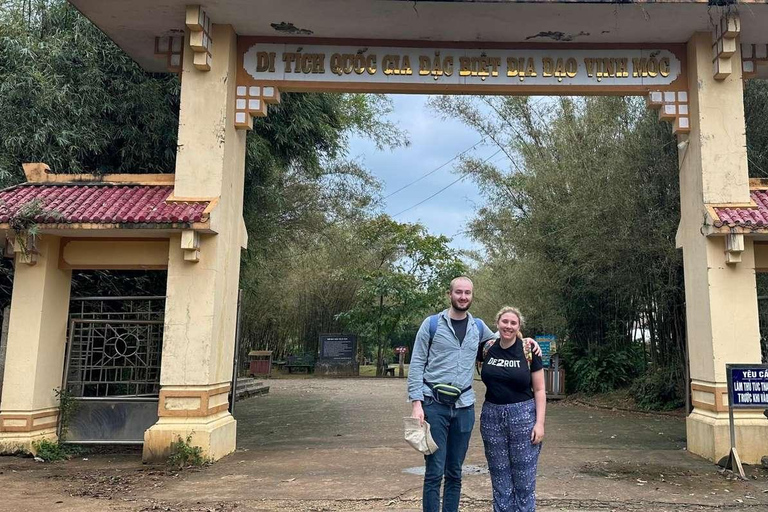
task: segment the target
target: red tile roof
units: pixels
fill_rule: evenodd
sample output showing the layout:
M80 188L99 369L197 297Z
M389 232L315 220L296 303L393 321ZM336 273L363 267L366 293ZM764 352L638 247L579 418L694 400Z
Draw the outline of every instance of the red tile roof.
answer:
M166 185L119 185L99 183L77 184L41 184L29 183L5 189L0 191L0 223L7 223L19 210L22 206L36 199L42 200L43 212L34 219L38 224L78 224L85 223L108 224L186 224L208 220L205 211L211 201L187 202L166 201L173 191L173 187Z
M751 200L756 204L756 207L714 207L713 209L717 216L714 220L714 226L718 228L723 227L742 227L754 229L761 229L768 228L768 190L764 189L754 189L750 191Z

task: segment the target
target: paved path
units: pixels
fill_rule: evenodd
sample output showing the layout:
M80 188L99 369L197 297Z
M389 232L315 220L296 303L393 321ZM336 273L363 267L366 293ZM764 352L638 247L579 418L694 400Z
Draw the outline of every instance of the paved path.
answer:
M237 404L238 451L207 469L176 474L141 465L138 454L99 455L57 464L36 464L27 459L0 458L0 483L9 504L24 503L24 507L7 510L74 511L118 510L231 511L347 511L420 510L422 457L402 441L401 417L409 412L402 379L272 380L270 394ZM539 511L587 511L768 510L768 472L753 468L754 479L748 482L728 480L715 466L684 451L684 419L600 410L562 404L550 404L538 485ZM464 481L462 511L490 511L490 486L477 424L466 462L470 467ZM482 383L476 385L482 395Z

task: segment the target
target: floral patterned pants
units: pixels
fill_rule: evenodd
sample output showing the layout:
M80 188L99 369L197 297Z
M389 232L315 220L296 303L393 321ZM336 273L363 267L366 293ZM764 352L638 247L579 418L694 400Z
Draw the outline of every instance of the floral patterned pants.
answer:
M498 405L485 402L480 419L480 428L492 483L494 512L530 512L535 510L535 487L538 458L541 450L541 444L535 445L531 443L531 433L536 421L535 402L531 400L514 404Z

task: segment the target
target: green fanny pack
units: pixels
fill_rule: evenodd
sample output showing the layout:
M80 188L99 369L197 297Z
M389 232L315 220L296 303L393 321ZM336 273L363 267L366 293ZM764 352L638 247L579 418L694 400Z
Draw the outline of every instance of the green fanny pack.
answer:
M433 384L426 381L423 382L428 385L432 392L434 400L438 403L444 405L453 406L459 399L463 393L471 389L471 385L463 389L457 387L449 384Z

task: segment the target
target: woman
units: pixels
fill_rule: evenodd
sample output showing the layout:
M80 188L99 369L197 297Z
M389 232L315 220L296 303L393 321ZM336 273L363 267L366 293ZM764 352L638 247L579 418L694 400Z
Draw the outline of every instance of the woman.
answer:
M497 315L496 322L500 338L480 345L477 360L482 362L481 378L487 388L481 415L481 432L492 483L494 512L526 512L535 510L535 484L538 459L544 434L546 399L543 366L540 356L533 355L519 333L524 319L515 307L503 307Z

